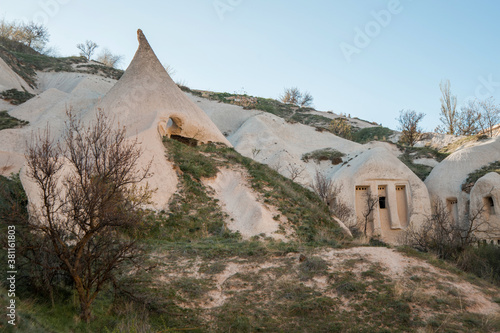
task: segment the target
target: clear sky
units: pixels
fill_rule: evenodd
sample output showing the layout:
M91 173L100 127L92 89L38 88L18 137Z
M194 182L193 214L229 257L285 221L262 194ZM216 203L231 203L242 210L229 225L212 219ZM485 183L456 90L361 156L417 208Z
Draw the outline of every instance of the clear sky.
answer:
M459 106L469 98L493 96L500 103L500 19L500 1L377 0L315 0L181 0L143 1L47 0L0 0L0 15L9 20L32 20L45 23L51 35L50 45L55 46L62 56L77 55L76 44L90 39L124 57L122 68L127 67L137 48L136 30L141 27L161 62L175 68L174 80L183 82L191 88L231 92L244 92L256 96L277 98L285 87L295 86L314 95L314 107L320 110L348 114L396 129L399 109L411 109L427 114L422 123L425 130L433 130L439 123L440 95L439 84L441 80L450 79L452 92L457 95Z

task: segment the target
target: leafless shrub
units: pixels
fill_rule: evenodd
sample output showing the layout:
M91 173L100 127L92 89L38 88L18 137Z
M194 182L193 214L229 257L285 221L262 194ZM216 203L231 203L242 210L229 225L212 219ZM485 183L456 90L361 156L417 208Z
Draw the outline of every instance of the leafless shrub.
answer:
M329 204L329 203L335 195L333 194L334 186L332 180L319 170L316 171L312 186L313 189L325 203Z
M403 235L403 240L405 244L413 247L421 251L436 253L441 259L455 259L467 248L473 245L477 242L477 233L486 230L492 232L496 232L483 217L484 208L482 207L468 214L463 221L454 221L449 212L444 202L438 200L433 208L433 214L425 220L421 226L417 227L412 224L408 227Z
M339 194L342 193L343 185L334 183L332 185L331 195L329 203L330 211L338 218L345 223L345 221L349 221L352 216L353 212L351 208L344 202L342 200Z
M300 166L294 163L288 163L286 170L287 170L289 174L289 178L293 181L295 181L303 177L302 176L302 175L305 170L305 168L304 166Z
M176 70L172 67L174 66L168 65L164 65L164 67L167 73L170 77L174 76L176 74Z
M282 162L279 158L277 161L275 161L271 166L270 164L271 169L272 169L277 172L280 173L283 167Z
M122 60L124 56L113 54L109 49L105 48L105 49L101 51L96 60L100 62L109 67L116 68Z
M261 150L262 149L252 148L252 156L255 161L255 158L260 154Z

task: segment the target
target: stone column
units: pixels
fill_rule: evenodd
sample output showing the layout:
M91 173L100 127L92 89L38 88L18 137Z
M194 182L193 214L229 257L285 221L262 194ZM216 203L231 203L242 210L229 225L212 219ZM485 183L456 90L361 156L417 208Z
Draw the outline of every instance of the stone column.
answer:
M390 223L391 229L401 229L401 224L399 219L397 201L397 196L395 186L394 184L388 184L386 188L387 193L386 202L388 206L390 219Z

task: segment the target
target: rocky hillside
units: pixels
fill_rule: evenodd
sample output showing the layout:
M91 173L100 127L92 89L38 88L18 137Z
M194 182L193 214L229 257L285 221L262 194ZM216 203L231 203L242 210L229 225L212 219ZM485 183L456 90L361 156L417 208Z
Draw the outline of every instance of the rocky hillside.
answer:
M274 100L248 96L184 89L189 100L206 113L232 146L213 143L195 144L182 136L160 137L153 116L140 118L148 125L141 138L153 138L160 148L155 160L156 167L168 170L176 181L171 184L155 183L154 187L169 186L173 189L167 206L143 208L140 228L132 234L125 232L121 237L135 239L143 255L129 265L100 292L93 305L93 319L87 324L78 317L79 301L68 275L39 275L38 285L31 283L36 268L19 255L17 298L18 325L14 328L0 320L0 328L7 332L417 332L500 332L500 291L496 271L492 271L488 281L462 271L452 264L406 247L391 246L377 238L353 237L341 224L339 207L329 206L311 187L318 173L332 180L339 174L352 175L369 161L385 160L384 168L408 176L406 185L415 187L414 193L426 193L423 183L403 162L422 178L454 149L459 151L465 146L478 144L431 138L416 148L401 147L391 142L393 131L358 119L286 105ZM51 126L53 138L58 139L64 130L65 113L69 105L84 120L113 88L122 73L76 58L51 58L3 43L1 49L0 83L12 94L0 104L5 110L0 115L0 172L9 178L0 176L0 213L9 212L12 196L25 207L28 197L35 194L22 174L14 176L24 165L25 142L33 132ZM498 255L496 247L482 247L483 257L495 259ZM338 119L347 123L351 133L338 133ZM0 298L7 303L7 286L3 285ZM31 230L19 228L17 233L29 235ZM47 284L53 286L52 294L47 291ZM5 247L0 256L6 258ZM0 277L6 281L5 271Z

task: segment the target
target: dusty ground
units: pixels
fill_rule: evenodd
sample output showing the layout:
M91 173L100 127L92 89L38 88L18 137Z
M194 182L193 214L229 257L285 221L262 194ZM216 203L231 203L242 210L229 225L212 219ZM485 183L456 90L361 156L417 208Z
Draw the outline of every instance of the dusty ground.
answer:
M193 279L204 283L206 288L204 293L198 296L195 302L184 302L183 307L199 307L203 309L213 309L221 306L236 294L245 291L264 292L268 289L287 283L303 285L340 302L344 311L353 311L351 300L331 286L349 274L351 282L357 280L374 288L378 280L372 277L379 273L394 288L395 297L407 299L412 306L412 310L424 319L441 312L450 313L475 313L483 315L500 315L500 305L493 300L500 295L497 288L484 284L473 284L462 277L444 269L438 268L422 260L404 255L396 250L383 247L355 247L347 249L330 249L308 254L290 253L283 257L272 257L251 259L238 257L224 259L204 260L199 257L174 262L165 260L159 276L161 283L172 283L181 279ZM326 263L326 270L303 272L303 262L312 258ZM219 267L211 271L206 267ZM158 254L160 261L164 255Z

